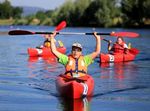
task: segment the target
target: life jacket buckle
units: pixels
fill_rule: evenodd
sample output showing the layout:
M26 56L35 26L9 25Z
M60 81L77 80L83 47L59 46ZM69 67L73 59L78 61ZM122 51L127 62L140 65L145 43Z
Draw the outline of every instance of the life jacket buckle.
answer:
M79 74L75 73L73 75L74 78L78 78L79 76Z

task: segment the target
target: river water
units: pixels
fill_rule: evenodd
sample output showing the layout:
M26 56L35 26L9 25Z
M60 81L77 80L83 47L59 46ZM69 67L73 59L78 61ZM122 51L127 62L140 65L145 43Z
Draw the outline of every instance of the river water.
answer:
M89 66L88 71L90 75L92 75L95 81L95 88L93 97L82 100L75 100L73 105L71 100L64 100L60 98L56 90L55 85L55 79L59 74L64 72L64 67L60 64L52 60L48 59L39 58L33 59L28 57L27 48L31 47L35 47L42 44L44 39L41 35L19 36L0 35L0 111L117 111L149 111L150 109L150 56L150 47L149 43L150 39L150 29L132 29L110 28L106 29L102 28L70 28L72 27L61 30L67 32L93 32L93 30L98 32L125 31L131 31L139 33L141 37L135 38L125 38L125 41L132 44L132 46L140 50L140 54L136 57L135 61L130 62L102 65L99 64L99 58L97 58L93 64ZM71 44L76 41L83 44L83 54L89 54L94 50L95 46L95 41L94 37L90 36L76 35L58 35L55 40L61 40L67 48L67 54L69 54L71 49ZM22 29L34 31L50 31L54 30L54 27L34 26L0 26L0 31L7 31L15 29ZM106 42L102 41L102 48L101 52L106 52L107 44ZM110 40L115 41L115 37L104 36L105 38Z

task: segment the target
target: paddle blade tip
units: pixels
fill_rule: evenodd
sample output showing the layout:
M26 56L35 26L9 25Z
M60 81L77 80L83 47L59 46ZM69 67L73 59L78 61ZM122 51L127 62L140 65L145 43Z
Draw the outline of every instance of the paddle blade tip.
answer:
M124 37L135 38L139 36L139 34L134 32L113 32L109 35L118 37L121 36L119 37Z
M129 48L129 52L135 55L136 55L140 53L140 50L139 50L135 48L131 48L130 50Z
M32 32L24 30L12 30L7 33L10 35L28 35L35 34L35 32Z
M66 21L63 21L56 27L55 31L59 31L66 27L67 24Z

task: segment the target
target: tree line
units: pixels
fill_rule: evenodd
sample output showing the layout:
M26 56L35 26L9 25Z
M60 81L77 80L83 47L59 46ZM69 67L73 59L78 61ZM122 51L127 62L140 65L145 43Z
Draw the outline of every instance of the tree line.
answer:
M16 19L14 23L14 24L25 25L29 25L27 24L34 25L57 25L60 21L65 20L67 21L68 26L72 26L99 27L141 27L150 26L150 0L68 0L62 5L54 10L49 10L45 12L40 11L33 15L28 16L24 17L21 17L22 12L23 12L21 8L17 7L12 7L8 0L5 0L4 2L0 4L0 18L9 18L11 17Z
M21 18L21 15L23 11L23 9L19 7L15 7L11 6L10 2L7 0L6 0L2 3L0 3L0 19L7 19L12 17L15 18Z

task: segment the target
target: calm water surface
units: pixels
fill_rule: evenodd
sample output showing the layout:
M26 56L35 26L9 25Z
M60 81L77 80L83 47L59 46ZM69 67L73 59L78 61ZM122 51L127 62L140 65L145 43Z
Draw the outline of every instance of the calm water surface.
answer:
M60 64L51 59L37 58L29 58L27 54L27 47L35 47L42 44L44 40L43 36L38 35L26 36L16 36L0 35L0 100L0 111L68 111L117 111L149 111L150 109L150 56L150 47L149 43L150 39L150 29L106 29L96 28L95 30L98 32L125 31L132 31L136 32L140 34L140 38L125 38L126 41L131 43L132 47L136 47L142 52L137 56L135 61L131 62L112 64L103 64L99 65L99 58L96 58L95 62L89 67L89 73L94 77L95 83L95 87L94 94L92 98L87 98L83 100L75 100L73 105L73 102L69 100L65 100L59 97L55 87L55 79L59 74L64 72L64 67ZM69 35L71 36L58 35L56 39L62 40L65 45L67 49L67 54L69 54L71 48L71 44L76 41L82 43L84 48L84 54L90 53L94 50L95 46L94 37L90 36ZM14 29L23 29L35 31L52 31L55 27L49 27L17 26L8 26L2 27L1 25L0 31L6 31ZM68 31L77 32L91 32L94 30L91 28L67 28L62 31L70 32ZM107 44L102 40L102 52L107 52L106 50ZM106 39L110 39L115 42L115 38L106 36Z

